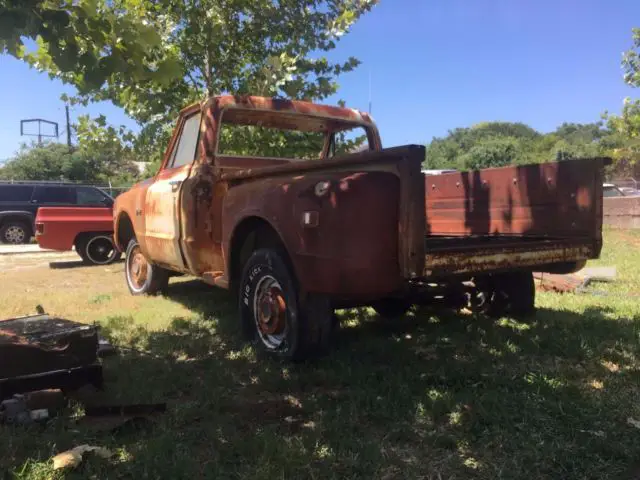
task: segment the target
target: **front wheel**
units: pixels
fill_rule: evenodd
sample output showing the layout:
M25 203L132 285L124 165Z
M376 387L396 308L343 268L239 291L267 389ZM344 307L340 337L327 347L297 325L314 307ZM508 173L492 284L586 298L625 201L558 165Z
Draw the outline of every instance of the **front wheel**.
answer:
M165 290L168 284L169 271L151 263L143 254L136 239L132 239L127 248L125 256L125 274L127 285L131 294L135 295L154 294L159 292Z
M238 297L240 314L244 331L258 349L265 353L290 360L301 360L323 353L328 345L333 324L332 310L328 299L321 295L309 294L300 299L295 279L280 253L270 249L259 249L253 253L244 266Z

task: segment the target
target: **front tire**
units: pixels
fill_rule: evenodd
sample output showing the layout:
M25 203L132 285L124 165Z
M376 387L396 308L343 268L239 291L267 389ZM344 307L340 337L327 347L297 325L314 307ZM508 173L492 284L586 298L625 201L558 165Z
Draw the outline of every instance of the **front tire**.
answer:
M125 256L125 276L128 288L132 295L151 295L165 290L168 285L169 271L151 263L143 254L136 239L132 239L128 245Z
M245 264L239 287L238 299L240 315L244 331L259 351L284 359L298 361L324 353L328 345L333 324L332 310L328 299L324 295L308 294L300 298L296 280L281 255L273 249L259 249L252 254Z
M4 223L0 229L0 240L6 244L26 244L30 242L31 238L31 229L27 224L21 221L13 220L9 220Z

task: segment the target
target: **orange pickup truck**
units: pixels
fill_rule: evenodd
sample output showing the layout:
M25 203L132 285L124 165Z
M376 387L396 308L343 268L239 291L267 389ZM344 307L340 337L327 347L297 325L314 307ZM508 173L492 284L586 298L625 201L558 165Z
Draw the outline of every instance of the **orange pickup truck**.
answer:
M172 271L195 275L209 284L231 290L236 296L243 329L259 349L287 359L301 359L324 350L329 341L335 307L372 305L381 316L393 317L403 314L413 303L452 292L472 308L492 313L530 314L535 310L532 271L571 272L582 267L587 259L598 257L602 246L602 187L605 158L432 175L420 172L426 149L413 145L384 149L377 129L369 115L352 109L260 97L217 96L182 110L158 174L117 197L114 208L114 237L119 249L126 251L125 278L132 295L164 290Z

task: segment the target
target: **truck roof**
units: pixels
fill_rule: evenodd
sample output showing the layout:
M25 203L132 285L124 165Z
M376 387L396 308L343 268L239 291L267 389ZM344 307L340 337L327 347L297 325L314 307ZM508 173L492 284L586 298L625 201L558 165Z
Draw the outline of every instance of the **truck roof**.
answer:
M355 124L375 128L374 122L369 114L352 108L321 105L305 101L253 96L227 95L213 96L203 102L205 106L222 110L225 118L232 122L276 128L314 132L338 131L352 128ZM194 104L184 109L183 112L190 110L201 104Z

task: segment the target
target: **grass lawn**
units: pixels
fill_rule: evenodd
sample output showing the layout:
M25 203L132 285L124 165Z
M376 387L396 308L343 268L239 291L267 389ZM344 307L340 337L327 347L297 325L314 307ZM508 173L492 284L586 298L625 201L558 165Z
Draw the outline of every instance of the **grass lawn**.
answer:
M365 311L346 311L330 355L311 364L293 366L259 358L241 342L234 309L224 293L189 279L173 279L166 297L134 298L126 291L121 264L105 267L54 268L38 265L18 269L0 264L0 318L32 312L37 303L59 316L103 325L103 333L122 349L120 355L105 360L106 396L119 403L168 401L168 410L152 427L119 434L94 433L77 421L83 413L77 408L42 427L0 427L0 469L18 478L56 478L48 458L80 443L103 446L118 452L113 460L90 457L67 478L377 478L381 479L428 478L563 478L640 478L640 430L627 421L640 418L640 233L607 231L602 259L594 264L617 266L619 279L614 285L593 285L594 294L538 294L538 316L524 324L509 318L497 320L423 309L395 324L385 324Z

